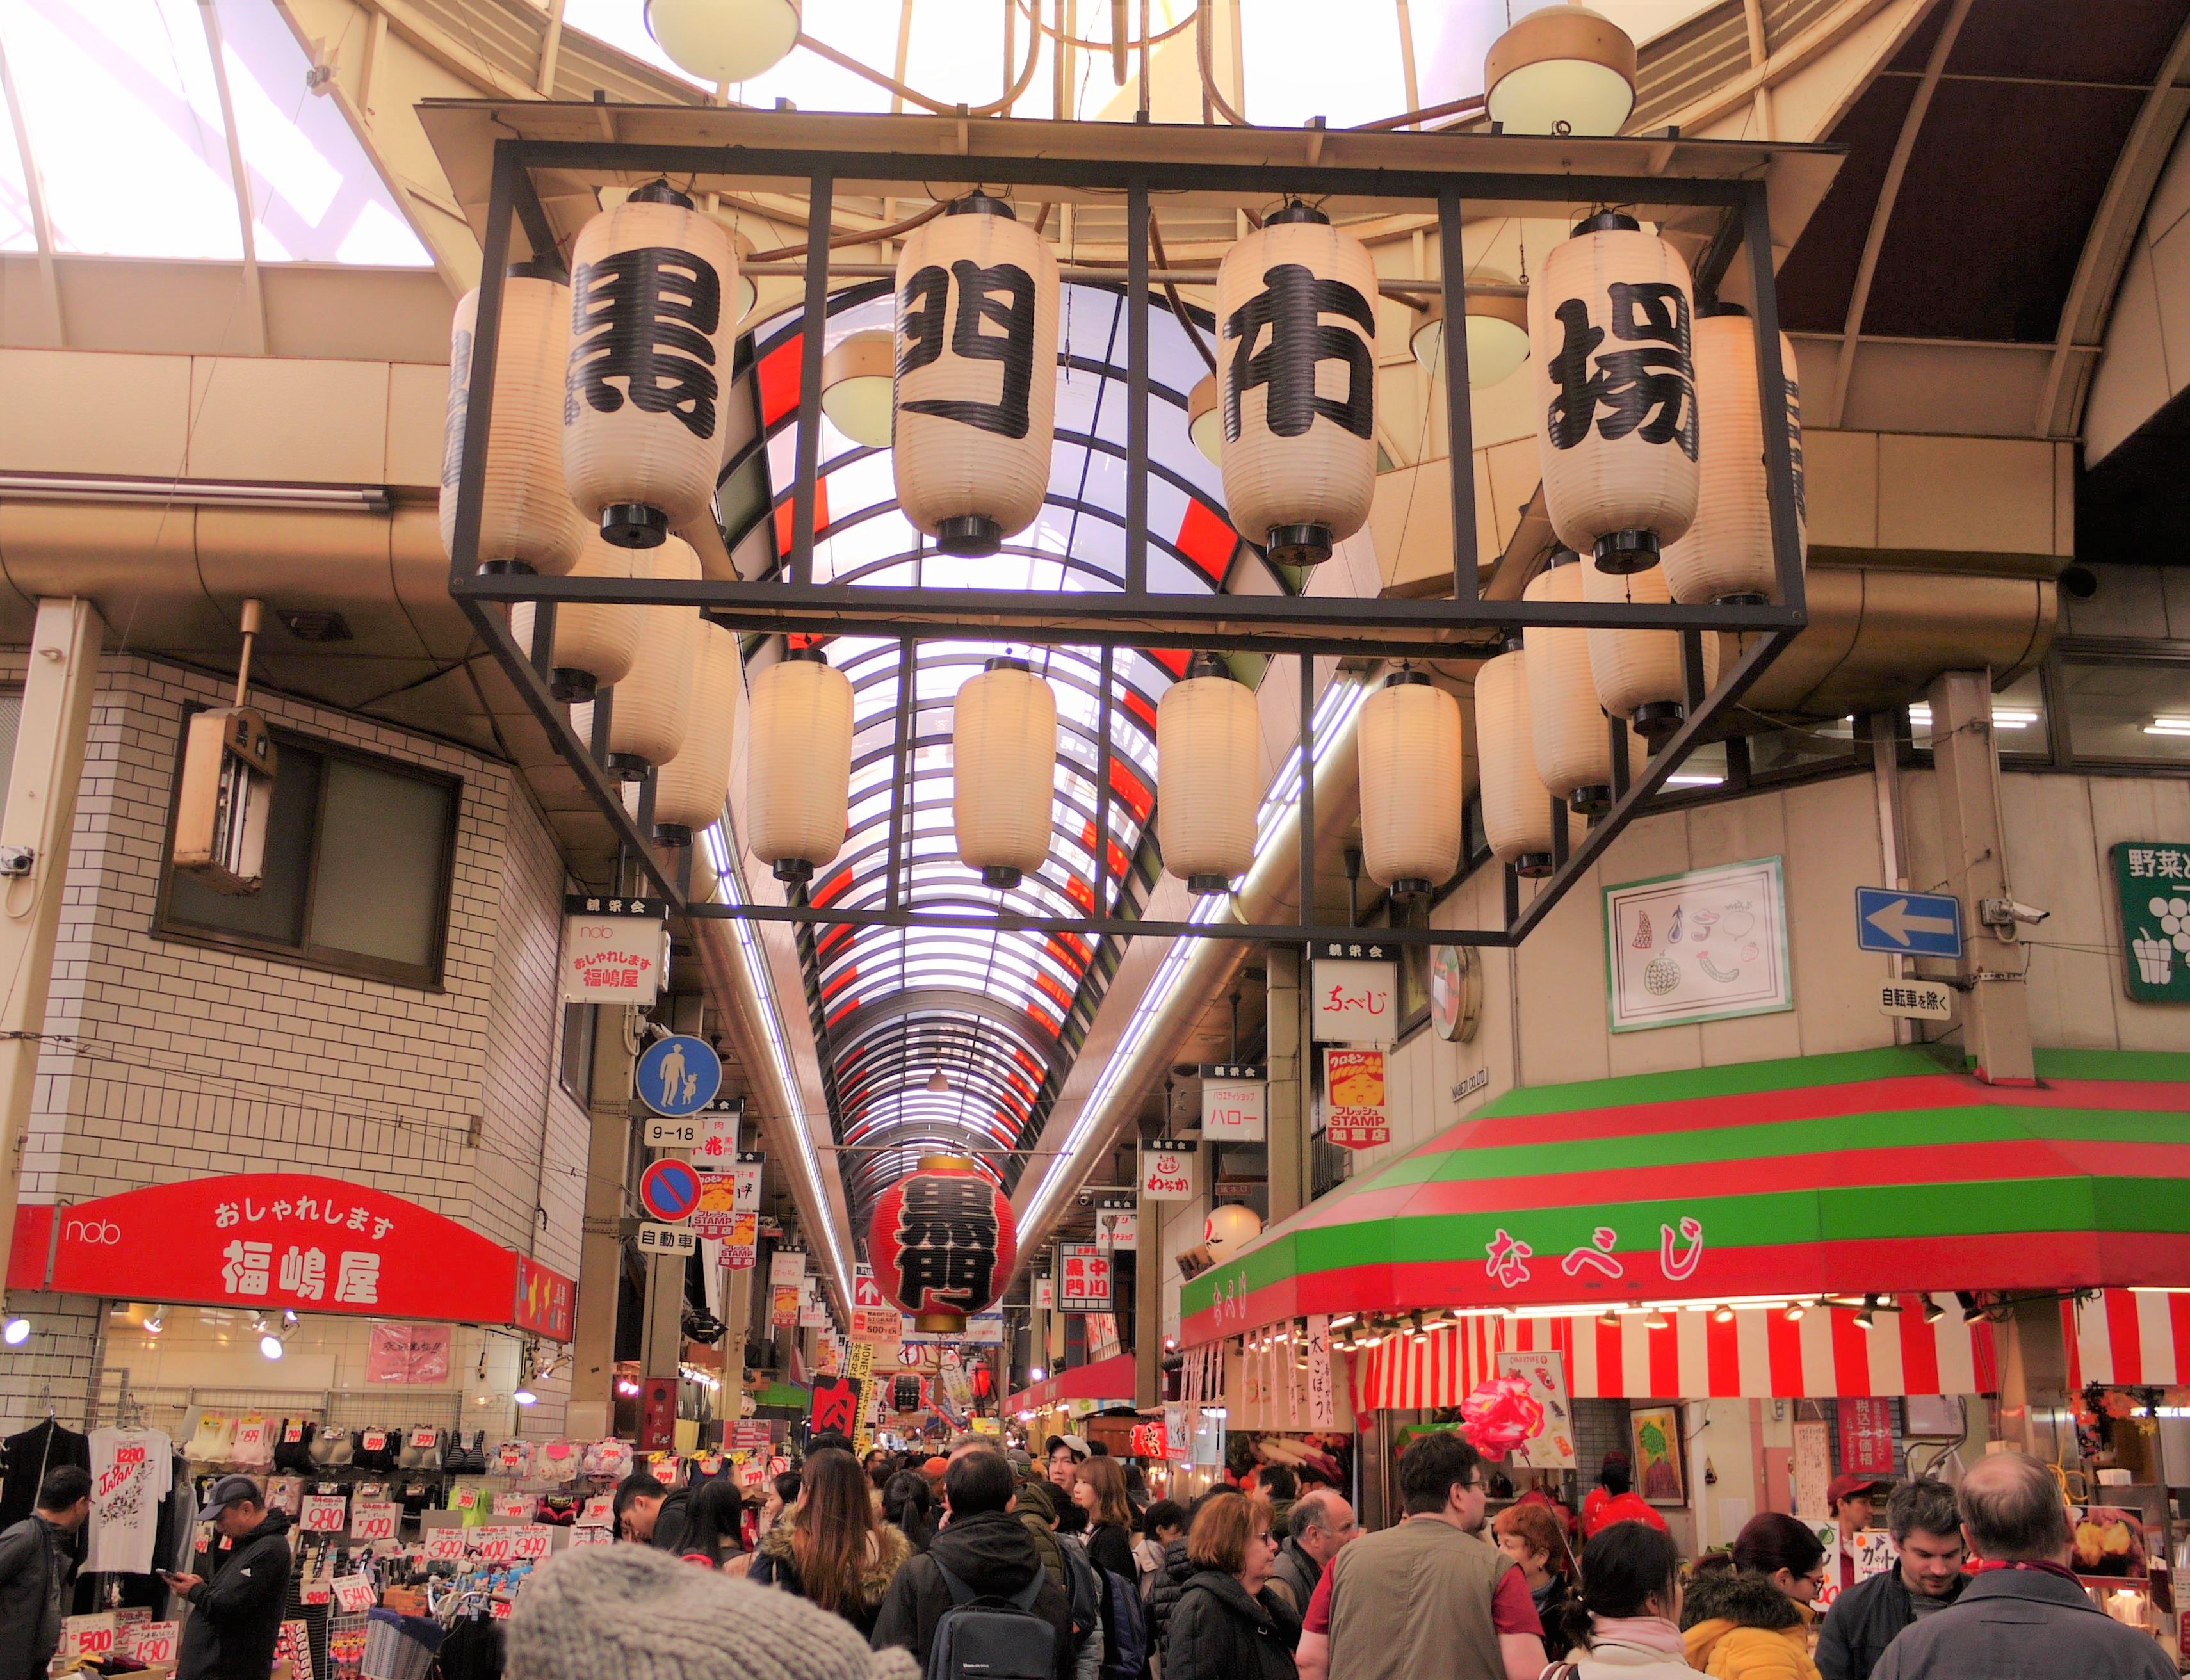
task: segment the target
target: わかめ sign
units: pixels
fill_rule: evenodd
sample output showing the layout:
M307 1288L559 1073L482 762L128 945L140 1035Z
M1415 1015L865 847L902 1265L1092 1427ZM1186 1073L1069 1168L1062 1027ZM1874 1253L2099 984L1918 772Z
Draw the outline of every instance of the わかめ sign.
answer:
M1062 1246L1058 1308L1065 1312L1105 1313L1112 1304L1111 1256L1092 1243L1068 1243Z
M564 932L559 971L560 1000L566 1003L604 1002L647 1005L656 1000L665 977L667 939L665 900L574 894L565 897Z
M1334 943L1319 946L1312 966L1312 1038L1315 1042L1388 1047L1398 1036L1397 968L1387 947L1370 943Z
M1194 1195L1194 1141L1160 1139L1148 1145L1142 1153L1141 1195L1151 1200L1191 1200Z
M1331 1048L1323 1050L1325 1115L1327 1138L1332 1146L1356 1149L1374 1148L1390 1142L1390 1132L1384 1053L1380 1049Z

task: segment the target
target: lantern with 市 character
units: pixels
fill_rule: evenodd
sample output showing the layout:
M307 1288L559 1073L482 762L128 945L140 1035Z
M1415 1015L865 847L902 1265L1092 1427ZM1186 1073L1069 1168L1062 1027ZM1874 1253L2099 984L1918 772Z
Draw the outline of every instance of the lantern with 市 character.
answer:
M869 1228L869 1256L877 1284L885 1297L914 1319L916 1330L925 1333L962 1334L967 1318L984 1310L996 1299L1016 1261L1016 1229L1008 1202L996 1185L979 1172L971 1157L947 1155L922 1155L914 1175L890 1187L876 1204Z

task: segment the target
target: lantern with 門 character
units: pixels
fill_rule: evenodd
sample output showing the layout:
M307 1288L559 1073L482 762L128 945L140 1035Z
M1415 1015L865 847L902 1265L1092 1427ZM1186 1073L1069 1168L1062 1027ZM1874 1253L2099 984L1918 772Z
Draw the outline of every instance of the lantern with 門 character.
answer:
M1007 1200L969 1157L945 1155L922 1155L914 1175L890 1187L876 1204L869 1228L869 1256L877 1287L925 1332L961 1334L967 1320L996 1301L1016 1261L1016 1228Z

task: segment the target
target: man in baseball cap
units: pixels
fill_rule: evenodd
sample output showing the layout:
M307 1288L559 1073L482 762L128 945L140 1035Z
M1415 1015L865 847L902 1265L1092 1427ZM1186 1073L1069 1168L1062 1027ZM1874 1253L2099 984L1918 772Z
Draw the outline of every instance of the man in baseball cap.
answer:
M1840 1588L1845 1592L1855 1585L1856 1536L1861 1530L1873 1526L1875 1497L1880 1487L1891 1485L1876 1477L1844 1473L1830 1481L1827 1491L1828 1509L1836 1522L1840 1545Z
M164 1574L167 1584L195 1609L184 1629L177 1662L176 1680L269 1680L274 1666L292 1562L287 1515L267 1508L260 1486L247 1475L229 1474L214 1482L201 1510L233 1548L212 1581L194 1574Z

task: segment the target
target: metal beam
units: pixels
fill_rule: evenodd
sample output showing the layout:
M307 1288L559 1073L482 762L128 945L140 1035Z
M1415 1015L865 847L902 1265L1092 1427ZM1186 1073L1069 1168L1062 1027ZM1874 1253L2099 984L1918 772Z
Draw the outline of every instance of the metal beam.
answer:
M0 94L4 94L9 107L37 245L42 296L48 316L49 346L65 349L66 341L58 287L54 239L42 174L32 144L25 109L12 72L6 48L4 28L0 28Z

